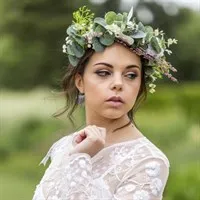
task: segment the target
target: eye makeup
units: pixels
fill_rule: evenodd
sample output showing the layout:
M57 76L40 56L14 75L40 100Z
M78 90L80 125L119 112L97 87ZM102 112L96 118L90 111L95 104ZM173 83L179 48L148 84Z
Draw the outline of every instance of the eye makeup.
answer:
M101 77L105 77L111 74L113 72L110 72L106 70L98 70L94 73ZM128 76L131 78L128 78L132 80L135 79L138 75L138 74L133 72L129 72L125 75L128 77Z

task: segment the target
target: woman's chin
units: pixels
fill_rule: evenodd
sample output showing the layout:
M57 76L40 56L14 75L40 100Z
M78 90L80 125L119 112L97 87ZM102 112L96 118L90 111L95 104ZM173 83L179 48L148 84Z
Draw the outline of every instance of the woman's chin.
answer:
M124 112L115 110L116 111L109 111L105 113L102 113L102 116L109 119L117 119L121 117L125 114Z

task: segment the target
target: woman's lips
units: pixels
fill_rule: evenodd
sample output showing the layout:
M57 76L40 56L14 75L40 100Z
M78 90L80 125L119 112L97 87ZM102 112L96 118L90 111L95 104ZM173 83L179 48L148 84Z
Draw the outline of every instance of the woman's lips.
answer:
M120 101L116 101L108 100L110 101L105 101L111 106L116 107L120 107L123 103Z
M123 103L124 103L123 99L119 96L113 96L108 99L106 100L109 101L119 101Z

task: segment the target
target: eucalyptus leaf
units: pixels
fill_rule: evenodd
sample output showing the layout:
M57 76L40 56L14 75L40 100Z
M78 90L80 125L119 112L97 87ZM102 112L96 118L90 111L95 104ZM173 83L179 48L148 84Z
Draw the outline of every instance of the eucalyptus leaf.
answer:
M158 53L162 52L160 51L162 50L156 37L152 37L151 41L151 45L154 50Z
M84 48L86 42L84 37L77 36L73 36L74 40L82 47Z
M123 28L121 27L123 24L121 21L115 21L115 23L117 26ZM126 24L124 24L124 25L125 25ZM123 30L123 29L122 28L122 30Z
M153 34L153 32L154 32L152 27L150 26L145 26L145 32L148 32Z
M123 12L123 23L127 24L127 15L129 15L125 12Z
M165 42L165 40L161 40L161 47L165 49L167 48Z
M85 51L79 44L73 41L72 46L71 44L71 49L74 54L76 55L76 57L80 58L84 55Z
M98 38L95 37L91 40L93 40L92 44L93 42L93 49L97 52L102 52L105 48L105 46L101 44Z
M116 21L123 21L123 15L120 13L118 13L116 17Z
M107 12L105 16L105 20L108 25L112 24L116 19L117 18L117 14L115 12L111 11L109 12Z
M126 27L126 24L122 23L121 22L121 26L120 24L122 32L124 32Z
M153 37L153 33L149 32L148 32L145 38L146 41L149 42L150 42L151 38Z
M104 27L105 28L107 24L106 23L104 19L100 17L96 17L94 20L94 23L98 24Z
M140 31L138 31L132 35L132 38L137 39L145 38L146 37L146 33L142 31L138 30Z
M103 26L99 25L97 25L95 29L95 32L101 33L100 32L104 33L106 30Z
M122 33L122 34L119 35L119 39L120 39L125 42L129 45L133 45L134 41L135 40L131 37Z
M75 67L76 66L78 65L79 61L80 60L76 57L71 55L68 55L68 58L71 65Z
M145 32L145 27L140 21L138 24L138 29L141 31Z
M113 44L114 42L115 36L114 35L110 35L108 32L106 33L102 36L101 35L100 40L101 44L106 45L104 46L109 46Z
M69 36L76 35L77 35L76 31L74 30L72 25L67 28L67 33Z
M67 45L67 53L70 55L75 56L75 55L71 48L71 45Z

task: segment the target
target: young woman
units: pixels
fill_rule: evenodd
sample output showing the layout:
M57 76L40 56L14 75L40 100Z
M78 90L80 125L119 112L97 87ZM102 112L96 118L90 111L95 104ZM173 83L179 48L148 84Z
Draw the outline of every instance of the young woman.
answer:
M63 82L63 87L66 94L67 104L66 111L71 108L70 115L79 103L84 103L85 109L86 126L81 130L77 131L66 136L54 143L45 157L41 162L45 165L49 157L51 157L51 163L40 182L36 188L33 200L77 200L81 199L86 200L161 200L169 175L169 161L165 154L140 132L133 120L135 111L139 104L146 96L148 86L151 93L155 91L155 80L164 74L173 80L177 80L169 73L169 69L176 71L165 59L164 52L171 52L167 48L171 43L176 43L176 39L165 41L162 31L154 30L150 27L146 27L132 20L132 8L129 13L117 14L113 12L106 13L105 18L95 18L93 21L93 14L85 7L83 7L73 14L74 18L74 22L67 30L68 37L66 39L66 43L63 47L63 52L67 53L70 64L64 77Z

